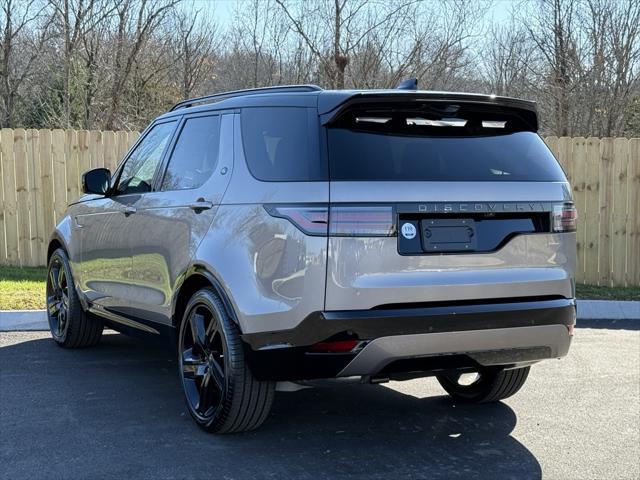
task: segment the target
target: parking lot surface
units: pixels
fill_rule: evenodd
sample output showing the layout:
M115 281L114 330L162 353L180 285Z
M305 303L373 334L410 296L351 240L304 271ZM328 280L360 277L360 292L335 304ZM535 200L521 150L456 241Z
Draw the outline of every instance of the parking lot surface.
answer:
M470 407L451 402L433 378L374 386L362 385L310 389L292 393L277 393L271 417L260 430L246 434L219 436L205 434L193 424L183 404L172 353L114 333L106 334L98 348L70 351L56 347L46 332L0 333L0 478L14 479L65 478L195 478L303 478L461 478L640 479L640 333L637 329L578 329L569 357L561 361L548 361L534 367L523 390L503 403Z

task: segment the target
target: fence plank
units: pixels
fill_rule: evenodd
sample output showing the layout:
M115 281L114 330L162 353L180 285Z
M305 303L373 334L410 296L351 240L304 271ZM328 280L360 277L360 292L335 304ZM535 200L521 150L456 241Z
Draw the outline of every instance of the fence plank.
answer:
M115 172L118 160L116 159L117 155L116 147L115 132L111 131L103 132L103 150L104 166L109 169L110 169L112 173Z
M554 136L549 136L544 138L544 140L547 146L552 152L556 158L559 158L558 141L558 137Z
M66 130L65 161L66 172L65 170L67 190L66 188L66 205L76 200L79 196L79 185L78 162L78 153L79 149L78 144L78 136L76 130Z
M26 129L14 129L14 138L15 172L17 206L18 214L17 218L18 222L18 236L20 265L28 265L31 263L30 218L29 177L27 158L26 139Z
M6 244L6 261L8 265L19 265L19 255L18 222L17 201L15 175L15 163L13 129L2 129L2 158L3 164L2 173L2 177L4 200L4 217Z
M3 141L7 141L2 137L3 131L0 129L0 264L3 265L7 263L6 254L5 231L5 203L3 191L4 176L3 171L4 166L3 165Z
M116 132L117 158L118 163L123 159L128 150L129 142L128 138L128 134L125 130Z
M4 213L5 209L4 204L4 184L4 175L2 172L3 165L2 144L2 130L0 130L0 265L5 265L7 262L7 246L4 239Z
M78 196L82 195L81 187L82 189L81 180L82 174L91 169L90 146L89 131L85 130L80 130L77 132L78 152L78 169L77 173L78 177L78 185L79 191Z
M612 197L612 209L610 213L611 225L611 282L613 286L625 286L628 257L626 224L628 212L627 198L628 194L628 150L629 140L624 138L616 138L613 142L613 167L611 183Z
M30 128L27 132L27 156L29 176L30 217L30 229L31 257L30 266L42 265L45 238L43 216L42 181L42 171L40 161L40 131Z
M573 184L575 163L573 156L573 150L574 142L572 137L562 137L558 139L558 159L566 174L567 178L572 186L573 188Z
M93 169L102 167L106 167L104 160L103 135L103 131L93 130L89 134L89 146L90 164L90 168Z
M53 168L52 161L53 157L52 150L52 134L51 130L40 130L40 146L39 161L41 172L42 200L43 204L42 216L45 247L50 235L54 228L55 223L54 204ZM45 256L46 252L43 248L43 254L40 265L43 265L47 262Z
M67 204L67 193L65 156L66 146L66 135L64 130L57 129L52 131L52 148L51 152L52 160L53 184L54 204L54 226L61 219Z
M628 214L626 224L626 229L628 237L627 250L628 254L627 275L627 284L640 286L640 138L629 139L628 190Z
M599 175L598 182L598 200L599 204L598 215L598 285L611 286L611 255L612 257L611 230L612 224L611 217L613 198L612 180L613 174L613 138L602 138L600 141L600 151L597 158Z
M599 227L598 229L599 211L599 172L600 150L600 142L598 138L590 137L586 139L585 188L585 213L586 219L584 233L585 282L591 284L598 284Z
M560 153L569 156L569 150L571 153L571 161L573 164L573 194L574 202L578 211L577 240L577 252L576 281L583 283L585 280L585 232L587 229L587 221L585 197L586 185L586 140L583 136L571 139L571 151L567 145L561 145Z

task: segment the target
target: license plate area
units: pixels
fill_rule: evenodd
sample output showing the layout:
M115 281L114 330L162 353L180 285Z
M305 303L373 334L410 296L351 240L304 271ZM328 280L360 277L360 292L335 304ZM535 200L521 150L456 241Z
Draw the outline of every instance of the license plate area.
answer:
M442 219L428 218L420 221L420 226L423 252L432 253L440 253L472 251L477 250L477 239L475 221L469 218L453 219Z

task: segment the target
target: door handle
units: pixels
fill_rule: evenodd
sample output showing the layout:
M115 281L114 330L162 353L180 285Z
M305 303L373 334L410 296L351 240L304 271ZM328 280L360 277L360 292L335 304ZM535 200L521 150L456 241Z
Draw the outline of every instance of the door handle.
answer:
M192 203L191 202L188 206L197 213L201 211L210 209L213 207L213 203L209 201L205 201L202 197L196 201Z
M135 214L137 211L136 207L132 206L127 206L126 208L125 206L124 212L125 216L128 216L132 214Z

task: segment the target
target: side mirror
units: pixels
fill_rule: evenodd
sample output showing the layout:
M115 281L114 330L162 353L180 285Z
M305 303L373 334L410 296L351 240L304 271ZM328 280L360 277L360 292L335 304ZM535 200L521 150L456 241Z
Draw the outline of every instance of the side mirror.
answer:
M82 189L83 193L104 195L108 192L111 176L110 170L105 168L96 168L98 169L93 169L86 172L82 175Z

